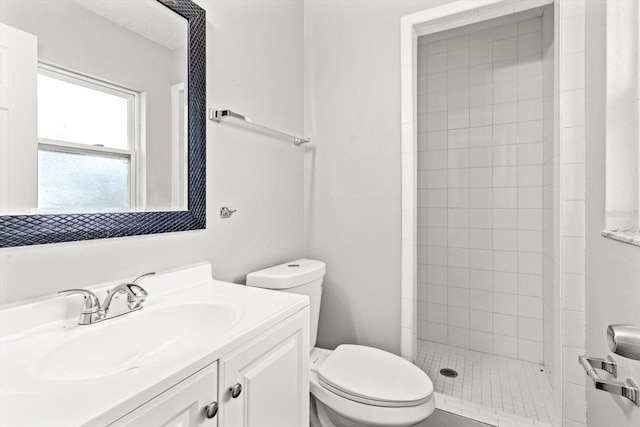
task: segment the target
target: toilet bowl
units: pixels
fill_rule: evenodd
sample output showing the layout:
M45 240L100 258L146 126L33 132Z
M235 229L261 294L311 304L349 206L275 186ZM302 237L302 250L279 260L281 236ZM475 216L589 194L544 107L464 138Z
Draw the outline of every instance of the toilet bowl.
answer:
M317 417L320 427L346 426L355 427L404 427L412 426L426 419L435 410L435 402L432 383L421 370L411 363L388 352L364 346L341 345L333 352L329 350L314 348L311 353L310 376L310 390L312 395L311 418Z
M316 260L302 259L250 273L247 277L247 285L310 296L311 320L310 337L311 341L310 366L310 423L312 427L406 427L415 425L426 419L435 410L435 399L433 395L433 384L425 373L413 364L394 354L367 346L344 344L339 346L333 351L315 347L319 315L322 282L325 272L325 264Z

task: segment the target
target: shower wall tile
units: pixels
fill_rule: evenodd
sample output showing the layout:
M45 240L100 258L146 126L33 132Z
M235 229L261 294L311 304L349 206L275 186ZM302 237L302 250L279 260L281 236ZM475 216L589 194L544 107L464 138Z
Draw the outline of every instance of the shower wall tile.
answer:
M418 231L419 255L418 265L424 268L418 272L418 299L423 310L418 325L420 335L437 342L541 363L543 359L543 214L544 114L542 66L543 54L542 19L536 18L483 31L471 38L466 35L421 44L418 54L426 74L419 85L418 102L423 104L419 112L425 115L418 123L418 209L425 214Z

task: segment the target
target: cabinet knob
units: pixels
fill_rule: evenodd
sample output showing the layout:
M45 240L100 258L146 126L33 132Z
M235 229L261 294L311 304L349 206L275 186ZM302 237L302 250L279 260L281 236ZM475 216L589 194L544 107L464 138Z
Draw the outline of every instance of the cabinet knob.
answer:
M230 388L231 394L233 398L236 398L241 394L242 390L242 386L240 383L236 383L233 387Z
M206 418L211 419L215 417L218 411L218 403L215 401L205 407L205 414Z

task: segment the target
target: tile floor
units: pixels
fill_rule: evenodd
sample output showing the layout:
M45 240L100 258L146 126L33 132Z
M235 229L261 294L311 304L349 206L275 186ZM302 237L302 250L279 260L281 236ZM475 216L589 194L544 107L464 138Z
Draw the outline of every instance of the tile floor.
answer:
M553 400L553 391L543 366L537 364L422 340L418 340L418 351L416 365L426 372L433 381L435 392L444 395L447 402L456 402L455 406L463 413L472 411L481 413L483 417L491 419L510 419L522 421L530 420L532 424L542 425L551 423ZM458 373L458 378L446 378L438 372L443 368L455 369Z

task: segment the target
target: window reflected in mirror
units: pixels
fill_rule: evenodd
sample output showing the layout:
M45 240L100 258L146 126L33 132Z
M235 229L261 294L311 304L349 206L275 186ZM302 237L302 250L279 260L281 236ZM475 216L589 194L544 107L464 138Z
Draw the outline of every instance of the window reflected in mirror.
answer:
M140 197L136 174L140 160L136 155L139 151L136 114L139 94L80 75L48 67L40 67L37 80L38 130L38 213L123 212L136 209L136 202Z
M19 95L1 100L0 109L9 112L0 119L10 132L0 132L0 215L92 213L156 211L178 211L187 209L188 164L187 105L187 20L154 0L117 1L105 0L1 0L0 5L0 22L4 55L0 55L0 70L10 85L7 92Z

